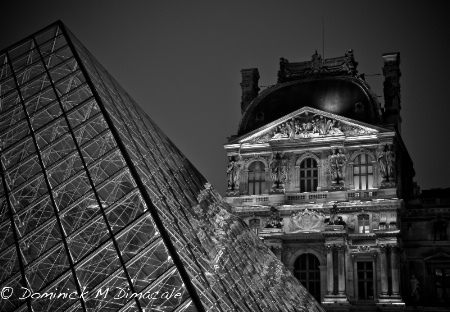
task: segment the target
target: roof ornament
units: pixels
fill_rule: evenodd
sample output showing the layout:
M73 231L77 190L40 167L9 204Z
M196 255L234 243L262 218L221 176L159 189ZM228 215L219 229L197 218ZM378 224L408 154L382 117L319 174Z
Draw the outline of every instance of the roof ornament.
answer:
M314 54L312 55L312 59L310 65L311 63L311 67L313 71L314 72L319 71L322 66L323 66L323 62L322 57L321 55L317 53L317 49L316 49Z

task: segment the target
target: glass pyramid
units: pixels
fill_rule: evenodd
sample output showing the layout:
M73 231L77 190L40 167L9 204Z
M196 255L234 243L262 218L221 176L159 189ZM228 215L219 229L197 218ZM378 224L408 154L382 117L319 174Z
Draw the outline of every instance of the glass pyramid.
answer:
M230 213L230 208L165 135L61 22L57 22L0 53L0 193L0 311L310 311L322 310L310 295L242 221Z

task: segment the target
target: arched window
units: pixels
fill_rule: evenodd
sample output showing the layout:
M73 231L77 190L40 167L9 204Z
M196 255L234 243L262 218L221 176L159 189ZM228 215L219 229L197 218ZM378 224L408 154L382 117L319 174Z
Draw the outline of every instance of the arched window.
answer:
M249 222L250 229L254 231L257 235L258 233L260 228L260 224L261 224L259 219L251 219Z
M320 271L319 267L320 263L316 256L310 253L306 253L299 256L296 260L294 266L294 275L309 292L319 303L320 301Z
M360 154L355 158L354 163L353 169L354 185L356 190L360 190L371 189L373 188L373 170L372 163L370 157L366 154Z
M249 195L256 195L261 194L264 192L265 186L265 167L263 162L259 161L255 161L249 166L248 179L248 185Z
M301 162L300 167L300 192L309 192L316 191L318 186L318 169L316 160L312 158L306 158Z
M363 214L358 216L358 232L361 233L368 233L370 232L369 219L369 215L365 214Z

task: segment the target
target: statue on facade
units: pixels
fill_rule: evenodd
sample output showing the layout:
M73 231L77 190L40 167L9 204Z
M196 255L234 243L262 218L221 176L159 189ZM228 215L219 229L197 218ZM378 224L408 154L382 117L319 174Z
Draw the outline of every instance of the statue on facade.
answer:
M387 181L394 182L395 180L395 161L396 159L394 151L394 147L393 145L387 146L389 145L386 145L379 151L377 159L380 167L380 171L382 178L382 183L385 182L389 182Z
M410 282L411 288L411 294L412 298L416 301L418 301L420 300L419 287L419 282L415 275L412 275Z
M265 227L266 228L272 228L279 229L283 228L283 219L279 217L279 213L277 209L275 207L271 207L271 215Z
M389 179L392 181L394 180L395 172L395 155L394 150L393 152L394 146L392 145L390 145L386 153L387 171Z
M229 163L227 167L228 190L229 191L238 191L239 189L239 182L241 167L242 165L240 161L240 157L238 155L234 156L229 156Z
M333 149L331 154L328 158L329 167L331 175L331 179L332 185L336 186L337 185L343 184L344 178L344 169L347 159L345 155L343 154L341 150L337 149Z
M270 170L270 175L272 182L272 188L280 189L284 188L284 186L288 179L289 169L289 160L281 155L282 154L278 153L274 154L269 164Z
M380 171L383 181L387 181L388 179L388 175L387 162L386 155L387 145L386 145L379 151L377 159L379 163Z

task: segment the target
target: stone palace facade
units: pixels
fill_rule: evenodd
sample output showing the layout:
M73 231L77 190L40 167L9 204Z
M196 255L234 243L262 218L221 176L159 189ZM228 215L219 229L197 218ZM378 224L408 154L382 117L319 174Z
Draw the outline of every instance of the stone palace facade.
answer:
M316 52L310 61L295 63L281 58L277 84L260 91L258 86L259 74L256 68L242 70L242 114L237 135L231 136L225 146L229 161L227 169L228 185L226 200L232 205L235 213L240 215L321 304L327 311L389 311L404 310L408 301L417 304L418 299L414 294L418 287L408 264L417 260L418 252L411 241L402 244L402 217L414 218L408 222L410 228L422 215L418 187L413 181L414 174L413 163L401 138L400 93L400 53L383 53L384 95L384 109L362 75L357 73L353 50L340 57L325 60ZM435 217L438 223L446 234L448 230L446 219ZM430 260L444 257L449 264L448 253L440 251ZM420 283L426 282L425 276L435 273L426 271ZM409 203L416 204L410 210Z

